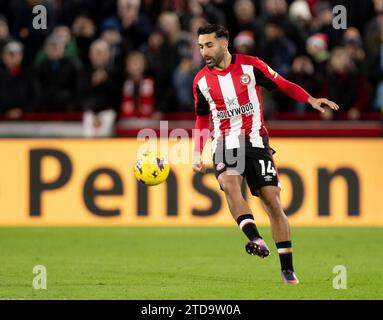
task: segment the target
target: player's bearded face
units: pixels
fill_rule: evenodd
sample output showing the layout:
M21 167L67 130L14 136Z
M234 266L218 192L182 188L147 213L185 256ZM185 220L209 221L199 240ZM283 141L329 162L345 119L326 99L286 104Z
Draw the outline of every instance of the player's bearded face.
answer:
M208 67L209 68L211 69L215 67L216 66L220 65L224 57L224 51L218 44L217 48L218 48L217 52L213 53L209 53L211 54L204 56L205 61Z
M208 35L201 35L199 41L200 50L203 58L210 69L214 68L216 66L220 65L220 64L224 58L225 53L225 49L220 40L216 38L214 34Z

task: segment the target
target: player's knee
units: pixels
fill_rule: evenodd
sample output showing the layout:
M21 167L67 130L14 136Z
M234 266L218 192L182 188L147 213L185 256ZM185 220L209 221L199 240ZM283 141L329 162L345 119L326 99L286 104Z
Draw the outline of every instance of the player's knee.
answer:
M234 194L237 190L238 192L238 186L236 182L232 181L228 180L230 181L223 181L221 182L221 186L223 190L226 194Z
M279 201L275 199L266 199L268 200L263 200L265 206L270 215L274 218L279 218L283 216L284 214Z

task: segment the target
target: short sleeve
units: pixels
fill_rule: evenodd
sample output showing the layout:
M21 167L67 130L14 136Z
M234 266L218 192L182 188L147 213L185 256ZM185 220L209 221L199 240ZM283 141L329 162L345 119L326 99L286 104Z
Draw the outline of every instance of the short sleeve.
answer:
M269 91L276 89L278 86L276 81L279 76L280 75L276 72L269 66L263 61L258 58L254 57L248 57L248 58L250 62L253 67L253 70L257 85L261 86L265 88Z

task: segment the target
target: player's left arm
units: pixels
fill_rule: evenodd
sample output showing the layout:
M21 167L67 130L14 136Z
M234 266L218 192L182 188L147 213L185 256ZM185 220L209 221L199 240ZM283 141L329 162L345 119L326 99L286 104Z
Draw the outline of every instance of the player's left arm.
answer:
M323 108L327 107L333 110L338 110L339 106L335 103L325 98L320 98L318 99L313 97L300 86L287 80L280 75L272 69L263 61L255 57L248 57L249 61L254 67L254 75L255 75L257 84L264 87L268 90L272 90L277 88L290 97L295 100L303 103L307 103L311 105L314 109L324 112L326 110Z

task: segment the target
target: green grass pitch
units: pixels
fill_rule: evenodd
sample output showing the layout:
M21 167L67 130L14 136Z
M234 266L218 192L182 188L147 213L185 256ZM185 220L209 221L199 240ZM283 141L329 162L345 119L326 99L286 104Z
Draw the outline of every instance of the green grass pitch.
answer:
M65 228L0 228L0 240L1 244L0 299L231 299L372 299L383 299L383 228L293 228L294 262L301 285L283 285L280 281L279 260L268 228L260 228L273 253L265 260L250 256L244 251L245 237L235 226L227 227L180 228L176 227L163 228L155 227ZM47 270L47 290L34 290L31 283L36 275L31 271L35 265L44 265ZM337 265L344 265L347 269L347 290L337 290L333 288L333 268Z

